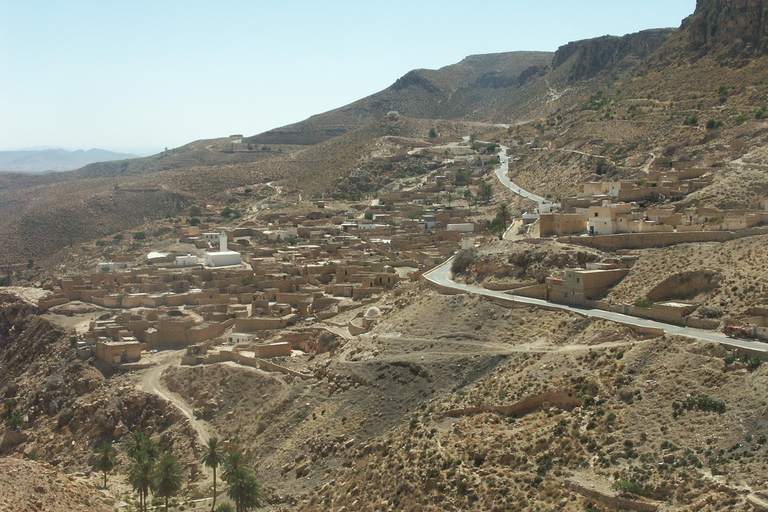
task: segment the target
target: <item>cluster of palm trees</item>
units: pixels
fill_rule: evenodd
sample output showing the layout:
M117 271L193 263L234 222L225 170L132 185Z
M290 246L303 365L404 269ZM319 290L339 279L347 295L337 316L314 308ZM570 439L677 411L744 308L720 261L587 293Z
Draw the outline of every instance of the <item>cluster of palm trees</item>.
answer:
M156 497L164 498L166 512L168 511L169 499L178 493L182 485L182 471L177 457L168 452L160 454L157 444L141 432L134 432L128 451L131 461L128 477L130 484L139 495L141 512L146 512L150 490ZM261 505L261 488L249 468L245 466L242 453L237 450L227 451L217 437L212 437L207 442L202 460L203 464L213 469L213 502L210 510L218 512L232 512L232 507L228 504L221 504L215 509L217 493L217 470L221 467L223 471L221 477L227 484L227 495L235 504L235 512L245 512ZM116 467L116 454L113 445L107 442L99 447L94 468L103 473L104 487L107 487L107 474Z
M217 437L211 437L207 442L202 460L203 464L213 470L213 501L211 510L214 511L217 494L217 483L216 479L217 469L221 466L223 470L222 478L227 484L227 495L235 504L235 512L245 512L259 506L261 502L261 488L248 467L243 464L243 455L239 450L227 451ZM227 504L222 504L215 511L220 512L231 512L231 507Z
M140 511L146 512L147 508L149 492L152 491L155 496L164 498L166 512L167 512L169 499L175 495L182 487L182 471L177 457L171 453L167 452L160 454L157 444L141 432L134 432L128 451L132 461L128 476L129 481L135 491L139 492L140 502Z

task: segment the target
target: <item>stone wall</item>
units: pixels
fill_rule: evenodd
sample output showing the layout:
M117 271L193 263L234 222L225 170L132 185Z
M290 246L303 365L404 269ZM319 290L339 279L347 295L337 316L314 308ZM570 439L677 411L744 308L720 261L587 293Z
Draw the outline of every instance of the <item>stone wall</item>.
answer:
M44 311L54 306L64 304L69 302L69 299L66 294L62 293L58 293L53 295L43 298L38 301L38 307Z
M521 416L537 410L542 407L546 408L554 406L565 410L569 410L582 405L582 400L571 392L564 392L551 392L527 397L517 403L507 406L482 406L450 410L443 413L444 416L455 417L483 413L494 413L504 415L514 415Z
M712 231L665 233L640 233L605 235L600 235L584 237L561 237L557 240L562 243L581 245L605 250L634 249L669 246L681 243L722 242L744 237L768 234L768 227L759 227L735 232L729 231Z
M566 484L569 489L586 497L594 499L603 503L613 510L631 510L639 512L654 512L659 508L656 503L636 501L622 498L604 493L594 489L588 488L581 484L569 479Z

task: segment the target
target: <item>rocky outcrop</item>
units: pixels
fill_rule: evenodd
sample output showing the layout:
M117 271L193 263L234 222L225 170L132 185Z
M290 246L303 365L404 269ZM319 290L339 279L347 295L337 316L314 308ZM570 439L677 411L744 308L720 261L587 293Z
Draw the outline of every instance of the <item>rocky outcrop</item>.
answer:
M414 70L407 73L396 81L391 87L394 90L399 91L411 87L420 87L433 94L441 94L439 87L435 86L430 80L425 77L417 70Z
M687 29L689 41L693 50L700 54L715 53L728 60L747 56L758 52L765 53L768 49L768 1L760 0L697 0L696 10L692 16L684 22L683 26Z
M643 60L655 51L674 33L675 29L654 29L626 35L622 37L606 36L593 39L572 42L559 48L555 54L553 62L553 70L569 64L568 79L570 83L591 78L604 71L624 69Z

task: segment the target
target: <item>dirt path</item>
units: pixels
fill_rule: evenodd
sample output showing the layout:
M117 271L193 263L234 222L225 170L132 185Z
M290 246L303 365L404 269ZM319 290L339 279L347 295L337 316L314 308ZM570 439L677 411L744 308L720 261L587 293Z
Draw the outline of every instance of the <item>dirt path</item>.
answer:
M204 445L215 433L212 427L206 422L196 418L189 404L178 395L170 391L162 384L160 379L163 372L168 368L172 366L177 366L180 364L182 351L170 351L159 356L157 366L152 367L142 375L137 383L137 387L147 392L152 393L171 403L183 414L187 417L193 427L197 431L200 442Z
M403 336L398 333L382 333L374 336L380 340L395 341L406 343L430 343L435 345L431 349L409 353L400 353L389 355L383 355L357 360L349 359L349 353L341 353L338 362L346 364L365 364L374 359L378 362L385 363L407 360L422 361L425 357L434 358L438 357L449 358L470 355L507 355L523 353L528 354L536 353L541 354L570 353L588 352L594 350L620 348L652 342L652 338L641 340L607 342L591 345L578 344L561 346L538 342L515 345L508 343L489 342L464 338L426 337Z

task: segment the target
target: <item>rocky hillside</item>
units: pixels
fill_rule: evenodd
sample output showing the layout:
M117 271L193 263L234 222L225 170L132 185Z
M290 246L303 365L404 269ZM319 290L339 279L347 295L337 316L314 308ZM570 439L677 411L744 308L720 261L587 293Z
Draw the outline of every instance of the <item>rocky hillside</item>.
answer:
M768 52L768 2L761 0L697 0L696 10L684 26L692 48L700 54L714 52L730 59Z
M569 83L590 79L603 71L624 71L630 68L656 51L674 31L674 29L657 29L644 31L619 37L609 36L569 43L559 48L555 54L552 65L553 69L566 65L570 68L567 77Z
M10 458L0 458L0 511L21 511L54 512L64 510L75 512L105 512L113 510L114 500L106 498L91 486L70 475L61 472L47 463Z
M121 375L114 376L76 358L69 334L37 315L34 307L11 296L3 295L0 299L0 372L4 376L0 396L4 404L10 400L23 419L20 431L6 436L0 447L0 455L16 454L44 460L63 470L89 473L93 454L98 446L107 441L116 443L127 442L131 432L135 430L162 435L158 440L164 448L176 450L188 464L196 458L189 440L197 437L180 412L154 395L144 393L125 385ZM3 421L8 417L8 411L3 409Z

